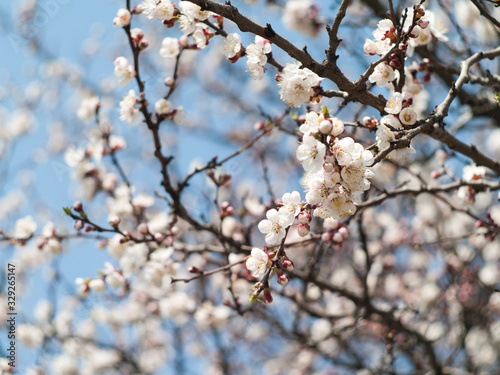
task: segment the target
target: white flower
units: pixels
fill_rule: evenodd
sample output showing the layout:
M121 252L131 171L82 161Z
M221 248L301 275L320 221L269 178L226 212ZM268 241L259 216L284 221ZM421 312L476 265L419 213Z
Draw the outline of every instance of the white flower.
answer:
M110 262L105 262L104 264L106 268L102 271L105 276L106 283L115 288L119 288L125 286L126 282L126 280L121 273L112 266Z
M254 64L258 64L262 66L267 63L267 58L266 54L270 54L272 49L271 44L268 40L263 38L259 36L255 36L254 44L251 44L247 47L246 52L249 63Z
M194 32L192 33L193 39L194 39L196 44L199 49L204 49L208 44L208 37L209 31L207 26L203 24L199 23L200 24L196 24Z
M402 109L402 106L403 98L401 93L395 92L389 99L386 104L386 106L384 109L387 113L396 115L400 113Z
M353 139L349 137L346 137L341 139L336 139L332 150L334 154L339 165L344 166L350 164L353 159L353 153L355 149L355 143Z
M287 226L292 224L295 218L299 213L301 209L300 205L301 201L300 193L296 191L291 192L293 193L285 193L282 198L283 207L282 205L279 210L279 214L286 218L285 223Z
M113 22L114 26L119 27L123 27L129 25L132 17L130 12L128 9L122 8L117 11L117 15L114 19Z
M95 119L96 115L97 106L99 105L99 100L97 96L94 96L83 99L77 111L77 115L80 119L86 123L90 121Z
M172 107L171 103L167 100L163 98L160 98L155 104L155 110L157 114L162 115L166 115L172 112Z
M106 288L106 286L104 280L100 278L98 278L90 281L88 284L91 289L97 292L101 292L105 290Z
M319 114L315 112L311 111L311 112L307 113L305 117L305 122L299 128L300 132L304 134L314 133L318 133L319 131L319 124L323 121L325 120L323 116L323 114Z
M413 109L409 108L405 108L400 112L399 116L399 120L405 125L414 125L417 120L417 115L415 111Z
M145 0L140 4L142 7L142 13L146 15L148 19L157 19L165 21L169 21L173 18L175 9L174 5L168 0Z
M306 133L303 137L303 141L301 145L297 148L296 154L298 159L302 164L306 172L314 172L319 171L322 167L326 150L326 146L322 143L317 140L312 136Z
M274 245L280 242L285 236L285 231L286 227L290 226L288 218L282 215L280 215L276 209L270 209L266 214L267 220L263 220L258 223L258 228L261 233L266 234L265 240L268 245Z
M467 182L471 182L482 178L485 176L487 171L485 167L479 166L479 167L474 164L470 165L468 165L463 168L463 175L462 179Z
M241 50L242 48L241 41L241 37L238 33L233 33L228 35L224 42L223 53L227 59L230 59L237 55Z
M373 162L373 156L371 152L363 149L363 147L356 142L353 160L341 170L341 175L342 179L347 185L352 193L356 193L368 190L370 187L370 183L368 179L374 178L374 174L372 170L368 168Z
M375 67L374 72L370 75L369 80L372 83L376 83L377 86L381 87L385 87L389 86L396 77L396 74L393 68L384 62L379 64Z
M38 348L42 346L45 337L44 333L41 328L35 325L29 324L21 324L18 328L18 338L25 346L33 348Z
M269 54L271 51L271 44L268 40L263 38L259 36L255 36L255 44L251 44L247 47L246 51L247 61L247 66L253 79L259 80L263 78L263 74L266 69L264 66L267 62L267 58L266 54Z
M251 256L247 259L246 264L247 269L252 272L252 277L259 277L263 276L268 268L269 257L265 252L258 248L253 248L251 252Z
M35 231L37 227L37 225L33 220L31 216L27 216L25 217L17 220L15 226L15 232L14 236L19 239L25 239L30 237Z
M403 129L401 124L398 118L392 115L389 115L382 118L376 132L377 146L381 151L390 146L390 141L396 140L396 136L397 132L392 130L393 129L398 130ZM407 159L410 154L414 154L416 152L411 145L409 148L396 149L390 152L390 153L387 157L394 160L399 161L403 161Z
M201 11L201 8L199 6L188 1L179 1L179 7L182 13L180 17L179 16L180 27L184 34L186 35L190 34L194 32L198 22L203 21L210 17L211 12L207 11Z
M333 218L337 219L343 216L351 215L355 212L356 208L354 204L354 199L346 185L342 183L338 172L328 173L321 171L315 174L307 174L304 179L305 185L307 192L306 197L306 201L313 206L318 206L314 211L314 215L323 218Z
M332 123L332 130L330 134L336 137L343 133L344 131L344 124L340 119L333 117L330 119Z
M122 56L119 57L114 60L114 74L118 77L120 77L119 83L124 86L131 82L131 81L135 75L135 69L131 66L126 58Z
M127 121L129 126L138 119L139 110L136 106L137 102L138 102L138 98L133 89L132 88L119 104L120 108L120 121Z
M78 289L77 290L80 296L85 297L89 294L90 290L88 284L88 282L82 278L77 278L75 279L75 283L78 287Z
M175 38L168 37L164 38L162 42L162 46L159 51L160 56L164 58L175 58L179 55L180 51L179 41Z
M391 20L387 19L382 19L384 20L379 21L377 25L377 29L373 31L373 35L377 41L382 41L388 39L390 39L390 33L395 31L394 25L393 24Z
M321 80L318 75L306 68L301 68L299 63L289 64L284 68L279 80L278 85L281 98L283 101L291 106L299 107L304 103L310 102L311 98L315 96L315 91L312 89L320 85Z

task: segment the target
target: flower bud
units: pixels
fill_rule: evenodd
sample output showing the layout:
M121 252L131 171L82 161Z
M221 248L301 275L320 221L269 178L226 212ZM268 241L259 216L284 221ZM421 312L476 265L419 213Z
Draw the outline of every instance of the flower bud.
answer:
M432 179L436 179L442 176L444 172L442 171L436 171L436 170L431 172L430 176Z
M105 290L106 288L106 286L104 280L99 278L100 279L94 279L89 282L88 285L90 288L97 292L101 292Z
M141 223L137 228L138 232L143 235L145 235L149 234L149 230L147 224L145 223Z
M90 232L94 230L94 227L93 227L89 225L87 225L86 227L85 225L84 231L86 232Z
M332 122L329 120L322 120L319 125L319 129L322 134L330 134L333 128Z
M310 226L307 224L299 224L298 227L298 232L299 236L303 237L307 236L310 232Z
M173 77L167 77L164 82L167 87L173 87L175 83L175 81Z
M323 242L327 243L331 242L332 238L331 233L327 232L323 232L325 233L322 233L321 238Z
M114 216L109 220L109 224L114 227L116 227L120 224L121 220L118 216Z
M273 302L273 298L270 291L270 288L265 288L264 291L263 297L263 301L265 304L269 304Z
M407 46L408 47L407 43L400 43L398 47L399 49L400 50L404 52L408 51L407 50Z
M334 243L335 242L338 243L342 243L344 240L343 236L338 232L334 234L332 239Z
M76 230L81 230L83 228L84 224L82 220L77 220L76 222L75 220L74 226Z
M73 209L78 212L82 212L83 210L83 206L81 202L80 201L76 201L73 206Z
M420 27L416 26L411 30L411 31L409 35L412 38L417 38L419 36L421 29Z
M299 223L303 224L307 224L312 221L312 217L310 213L306 211L303 211L298 214L298 219Z
M280 275L278 275L278 279L277 280L279 284L283 286L287 285L289 281L289 276L283 273Z
M344 226L340 228L339 227L338 233L340 233L344 239L347 239L349 235L349 233L348 229Z
M165 239L165 235L161 233L155 233L154 236L155 241L160 242L161 242Z
M189 43L189 41L188 36L184 35L183 36L179 38L179 42L180 46L184 48L188 47Z
M282 264L285 269L290 272L291 271L293 271L294 267L294 265L292 261L290 259L285 256L283 256L282 260Z
M428 28L427 27L429 24L429 22L430 21L421 19L417 21L417 25L422 29Z
M174 237L178 235L180 232L179 228L177 226L173 226L170 230L170 235Z

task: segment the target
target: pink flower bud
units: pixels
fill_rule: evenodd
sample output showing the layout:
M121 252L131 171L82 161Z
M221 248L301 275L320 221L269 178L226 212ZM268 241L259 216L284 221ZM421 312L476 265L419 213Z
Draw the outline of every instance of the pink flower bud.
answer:
M194 273L197 274L202 273L202 271L196 267L192 266L191 265L188 269L189 274L190 273Z
M299 236L303 237L307 236L310 232L310 226L307 224L299 224L298 227L298 232Z
M338 233L340 233L344 239L347 239L349 235L349 232L347 228L345 227L341 227L340 229L339 227Z
M312 217L310 213L306 211L303 211L298 214L298 219L299 223L304 224L308 224L312 219Z
M265 304L269 304L273 302L273 298L272 296L269 288L265 288L264 291L263 297L263 301Z
M145 223L141 223L137 228L138 232L143 235L149 234L149 230L147 224Z
M283 273L280 275L278 275L278 279L277 280L279 284L283 286L287 285L289 281L289 277L285 274Z
M332 239L334 243L335 242L338 243L342 243L344 240L343 236L338 232L334 234Z
M417 21L417 25L422 29L424 29L428 27L429 23L429 22L430 21L421 19Z
M167 87L173 87L175 83L175 81L173 77L167 77L164 82Z
M443 175L443 171L432 171L430 175L432 177L430 178L436 179L442 176Z
M325 233L322 233L321 238L323 242L327 243L331 242L332 238L331 233L327 232L323 232Z
M76 222L75 220L74 226L76 230L81 230L83 228L84 224L82 220L77 220Z
M407 50L408 45L405 43L400 43L398 47L401 51L406 52Z
M221 203L221 208L222 210L226 210L230 205L230 203L226 201L225 201Z
M254 123L254 130L259 131L263 130L265 127L265 123L261 121Z
M282 259L282 264L285 269L290 272L291 271L293 271L294 267L294 265L292 261L285 256Z
M161 233L155 233L154 236L155 241L160 242L161 242L165 239L165 235Z
M73 209L78 212L84 211L83 210L83 206L81 202L80 201L76 201L73 206Z
M85 225L84 231L87 232L93 231L94 229L92 226L88 225L86 227Z
M173 226L170 230L170 235L174 237L178 235L180 232L179 228L177 226Z
M109 224L114 227L116 227L120 224L121 220L118 216L114 216L109 220Z
M188 47L189 43L189 41L188 36L184 35L179 39L179 42L180 46L184 48Z

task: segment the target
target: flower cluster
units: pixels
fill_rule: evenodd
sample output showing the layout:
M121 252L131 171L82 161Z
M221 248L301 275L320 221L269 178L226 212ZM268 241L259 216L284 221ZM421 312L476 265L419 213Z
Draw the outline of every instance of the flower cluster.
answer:
M140 4L140 8L143 14L147 16L148 19L157 19L168 22L174 18L175 9L175 5L168 0L145 0Z
M471 165L467 165L463 168L462 173L462 180L466 182L474 182L482 179L486 176L487 168L473 164ZM466 205L470 205L474 203L477 193L476 189L471 186L462 186L458 189L457 194L458 198Z
M271 42L259 36L255 36L255 41L248 46L246 50L247 60L247 66L252 78L257 80L261 80L266 69L264 65L266 64L268 59L267 54L271 53Z
M215 33L210 32L207 26L201 22L206 20L213 14L208 11L202 11L199 6L188 1L180 1L179 6L181 13L179 17L180 28L185 35L191 35L195 41L197 48L202 49L208 45L209 40Z
M122 86L124 86L131 82L136 73L134 68L128 61L125 57L121 56L115 59L114 64L115 68L114 69L114 74L118 77L120 77L119 82Z
M114 19L113 22L114 26L119 27L124 27L129 25L132 17L130 12L127 8L122 8L117 11L117 15Z
M281 242L284 238L286 233L286 229L292 225L296 217L299 213L301 209L301 199L300 194L296 191L289 193L285 193L282 198L282 205L279 210L273 209L269 210L266 215L267 219L261 221L258 225L260 232L266 235L265 240L268 245L275 245Z
M391 141L397 140L400 133L402 131L409 126L414 125L417 120L417 113L410 107L413 103L412 93L407 92L401 93L394 93L392 97L388 100L385 109L388 114L381 119L376 133L377 143L379 150L382 150L389 147ZM388 156L388 158L401 161L402 160L406 160L409 154L415 153L415 150L411 146L407 148L399 148L392 151Z
M180 51L180 46L179 41L175 38L169 37L165 37L162 42L162 45L159 52L160 56L164 58L175 58L179 55Z
M125 121L130 125L138 119L139 110L136 106L138 102L138 98L133 89L132 88L119 104L120 108L120 120Z
M319 86L321 82L321 78L316 74L310 70L302 66L298 63L287 64L282 73L276 76L278 86L281 99L290 106L299 107L303 104L313 101L319 101Z
M402 68L403 62L398 54L398 50L411 55L414 47L421 45L427 44L432 40L433 36L443 41L449 40L444 34L446 31L444 26L438 21L433 13L425 10L423 6L418 5L413 8L408 8L404 13L404 23L402 28L398 28L388 19L381 20L377 25L377 29L373 31L374 40L366 39L364 47L365 55L378 55L382 56L392 52L388 59L378 64L369 78L370 82L375 84L380 87L391 87L391 83L400 76L398 70Z
M312 111L306 115L305 123L300 126L300 130L303 134L303 141L297 150L297 156L306 172L303 182L307 192L306 201L314 210L314 215L323 218L337 218L355 213L355 205L359 200L359 194L371 187L368 179L373 178L373 173L369 167L373 162L373 156L370 151L364 149L362 145L353 141L351 137L337 138L344 132L344 126L340 119L328 117L326 109L323 115Z
M241 37L238 33L233 33L228 35L224 43L223 52L228 61L233 62L237 61L241 55L243 48L241 42Z

